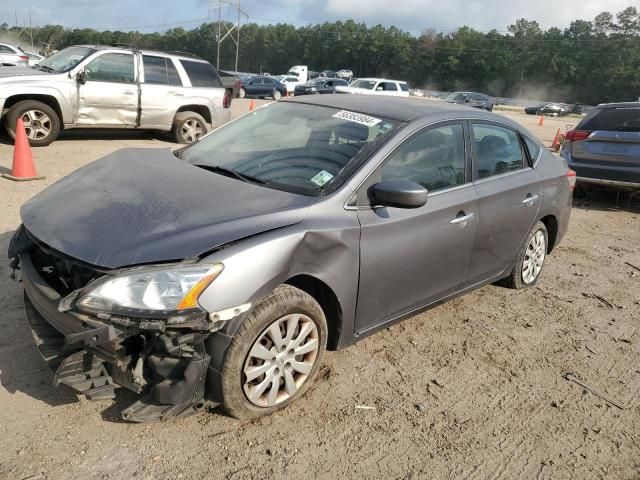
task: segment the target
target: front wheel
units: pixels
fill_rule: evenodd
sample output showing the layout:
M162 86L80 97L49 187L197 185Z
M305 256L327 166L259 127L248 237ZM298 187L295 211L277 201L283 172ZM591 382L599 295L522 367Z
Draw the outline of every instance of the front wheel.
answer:
M48 105L42 102L33 100L24 100L17 103L10 108L5 117L5 128L12 139L15 139L15 131L17 120L22 118L29 143L33 147L47 146L57 138L60 130L60 120L56 112Z
M270 414L285 407L307 391L315 379L326 349L327 329L326 319L322 309L315 299L303 291L288 285L281 285L259 303L245 320L234 337L225 357L222 372L223 409L230 415L239 419L250 419Z
M272 95L273 100L277 102L278 101L281 99L281 95L280 91L276 90L275 89Z
M527 237L524 247L519 254L516 265L510 275L503 280L503 284L509 288L520 289L533 286L538 283L541 274L548 250L548 234L546 226L541 222L537 222Z

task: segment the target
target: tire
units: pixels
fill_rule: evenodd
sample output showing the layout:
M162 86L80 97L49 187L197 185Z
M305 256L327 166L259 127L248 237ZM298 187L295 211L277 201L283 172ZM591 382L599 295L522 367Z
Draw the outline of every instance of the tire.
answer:
M245 98L246 96L246 90L243 88L241 88L239 89L238 98Z
M277 102L281 99L282 95L280 91L275 89L272 95L273 100Z
M188 111L177 113L174 119L172 131L174 139L177 143L186 144L194 143L196 141L208 132L208 125L204 118L196 112Z
M11 107L5 117L5 128L12 139L15 139L15 129L18 118L23 118L25 125L25 130L31 146L38 147L46 146L53 142L59 135L60 127L60 120L57 113L48 105L42 102L34 100L24 100L17 103Z
M545 224L539 221L534 226L529 233L526 241L518 256L516 264L511 274L502 281L503 285L509 288L520 289L531 287L537 284L541 275L548 250L548 234ZM534 268L533 276L527 275L527 268ZM538 248L540 253L535 253ZM541 242L536 242L536 238Z
M222 407L227 414L238 419L251 419L268 415L285 407L305 394L314 381L326 350L327 332L326 318L320 305L309 295L300 289L287 285L281 285L259 303L245 320L234 337L227 351L223 364L221 377L223 402ZM308 349L315 346L316 350L296 356L289 355L290 349L279 350L275 341L271 337L274 325L282 326L283 330L278 330L286 343L288 336L292 338L287 342L290 347L296 340L303 342L300 348ZM272 358L261 360L251 353L257 351ZM291 335L284 335L290 326L296 324L296 317L299 321ZM247 371L256 376L251 379L247 378ZM262 374L255 373L256 369L263 369ZM277 391L273 386L277 378ZM276 390L275 396L268 393ZM299 365L294 368L291 361ZM301 373L299 368L308 373Z

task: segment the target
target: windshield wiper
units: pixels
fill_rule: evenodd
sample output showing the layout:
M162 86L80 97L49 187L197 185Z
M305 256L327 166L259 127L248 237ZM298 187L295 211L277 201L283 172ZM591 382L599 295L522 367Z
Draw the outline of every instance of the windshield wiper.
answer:
M55 71L54 70L54 69L50 67L42 65L36 65L37 68L41 70L43 70L50 73Z
M248 175L242 174L232 169L226 167L213 165L199 164L194 164L194 166L216 173L229 177L235 178L245 182L261 184L265 184L266 181Z

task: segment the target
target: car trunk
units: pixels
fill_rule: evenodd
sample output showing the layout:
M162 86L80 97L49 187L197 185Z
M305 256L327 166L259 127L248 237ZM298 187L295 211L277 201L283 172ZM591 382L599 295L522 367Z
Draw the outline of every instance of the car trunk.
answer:
M601 178L607 180L627 182L640 182L640 132L628 132L594 131L587 138L573 142L571 152L574 164L580 167L579 176L586 177Z

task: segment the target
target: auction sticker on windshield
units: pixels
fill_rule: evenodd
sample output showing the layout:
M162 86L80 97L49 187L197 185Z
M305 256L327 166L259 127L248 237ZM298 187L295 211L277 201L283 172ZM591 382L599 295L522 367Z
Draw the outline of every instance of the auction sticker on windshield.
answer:
M325 184L331 180L331 179L335 176L330 173L324 170L322 170L312 178L311 177L311 181L320 187L324 186Z
M381 122L381 119L380 119L363 114L344 110L342 110L332 115L332 117L341 119L361 124L370 127L374 126Z

